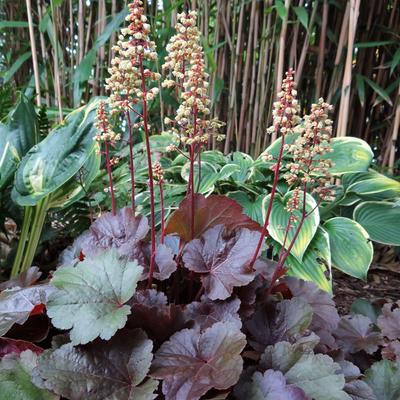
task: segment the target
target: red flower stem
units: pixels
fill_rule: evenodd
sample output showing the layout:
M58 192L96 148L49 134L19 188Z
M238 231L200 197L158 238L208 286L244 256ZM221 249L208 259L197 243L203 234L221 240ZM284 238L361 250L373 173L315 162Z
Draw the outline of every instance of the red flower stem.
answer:
M126 112L127 119L128 123L129 133L129 166L131 181L131 202L132 210L135 211L135 183L134 170L133 149L133 137L132 126L129 112Z
M277 161L275 165L273 185L272 187L270 200L268 206L267 212L264 224L262 229L260 238L257 245L256 250L250 263L250 267L254 267L253 266L259 254L260 250L265 238L268 234L268 228L270 216L277 187L279 176L281 161L282 161L285 138L285 134L282 134L282 141L279 154Z
M140 53L139 58L139 65L141 76L143 97L142 101L143 107L143 120L145 135L145 139L147 158L149 181L150 203L150 211L151 245L151 249L150 264L148 281L147 285L149 289L152 284L153 277L155 266L155 254L156 250L155 229L155 217L154 194L154 183L152 167L151 152L149 136L148 122L147 99L146 100L147 93L143 63L142 56Z
M201 178L201 144L199 144L198 147L197 162L198 160L198 182L196 191L198 192L200 190Z
M165 217L164 200L163 181L162 179L159 183L160 196L161 216L161 238L160 240L163 245L164 241L165 232L165 225L164 227L165 221Z
M301 219L294 235L286 251L283 255L281 255L276 268L272 277L270 285L268 289L266 297L271 293L275 283L285 272L284 264L292 249L295 243L300 232L304 222L308 215L306 211L306 201L307 187L307 183L305 183L304 186L303 200L302 215Z
M114 193L113 180L111 167L111 163L109 153L109 142L107 139L105 142L105 148L106 166L109 179L112 207L112 213L115 217L116 213L115 197Z
M195 149L194 142L190 146L190 177L189 181L191 182L190 194L191 208L191 238L194 239L195 221L195 196L194 173ZM191 136L192 139L195 139L197 134L197 109L196 105L193 109L193 132Z

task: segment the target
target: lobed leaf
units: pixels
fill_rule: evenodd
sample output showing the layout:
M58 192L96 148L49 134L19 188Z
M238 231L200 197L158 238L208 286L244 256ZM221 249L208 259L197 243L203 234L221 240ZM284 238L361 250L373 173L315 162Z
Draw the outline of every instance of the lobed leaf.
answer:
M222 322L232 323L239 331L243 325L238 313L240 306L240 299L235 299L223 301L212 301L203 296L200 302L193 302L187 305L185 309L185 316L188 321L194 321L194 327L202 331L210 327L215 323Z
M343 350L351 353L355 353L362 350L370 354L373 354L381 343L382 336L375 330L371 321L369 318L362 315L349 315L343 317L339 323L338 327L335 332L338 344Z
M70 333L73 344L85 344L98 337L108 340L120 329L126 324L127 318L131 311L129 306L125 304L133 295L143 270L136 262L130 262L125 258L120 258L115 250L108 250L91 259L86 259L74 267L59 268L54 274L51 283L56 289L49 299L47 307L49 316L54 326L60 329L72 329Z
M287 342L280 342L272 346L268 346L261 359L263 368L269 369L280 370L284 375L288 384L296 385L304 391L306 395L312 398L320 400L352 400L344 391L345 380L344 376L340 371L340 366L332 360L329 356L321 354L313 354L311 347L305 348L298 344L291 344Z
M243 400L247 399L252 400L308 400L308 398L302 389L294 385L287 384L286 379L280 371L268 370L263 373L255 372L252 377L252 384L250 388L250 396L248 390L241 399Z
M250 320L245 325L250 335L249 342L253 348L259 351L263 351L266 346L274 344L281 341L293 341L299 336L304 335L312 320L312 309L302 298L295 298L288 300L283 300L274 307L266 304L263 308L259 308Z
M372 389L377 399L382 400L398 400L400 397L400 367L394 362L386 360L374 363L370 369L365 372L365 381Z
M22 288L16 287L12 289L6 290L0 293L0 336L5 335L11 328L15 324L23 325L28 319L35 307L41 305L46 305L49 297L54 290L50 285L37 285L32 287Z
M383 306L381 315L377 318L377 324L381 330L383 335L391 340L396 340L400 338L400 302L394 303L396 304L387 303Z
M202 235L209 229L219 224L223 224L227 229L242 228L246 228L253 231L261 231L261 226L242 213L242 207L233 200L225 196L212 195L207 198L199 194L195 194L194 232L192 238L191 225L191 204L190 197L186 197L181 203L176 211L172 214L167 222L165 229L165 234L177 233L184 242L189 242L191 239L198 238Z
M201 280L207 296L212 300L223 300L229 297L232 293L234 287L245 286L254 279L255 273L248 267L253 255L260 237L260 233L245 228L237 229L231 232L227 232L223 225L217 225L204 233L200 239L194 239L185 246L183 253L183 259L185 267L192 271L201 274Z
M150 380L145 380L153 357L152 352L152 343L141 330L137 330L120 332L108 342L98 340L85 346L73 347L72 343L65 343L61 340L55 348L47 350L38 358L38 365L35 372L34 381L38 386L49 389L55 393L70 400L97 400L101 399L108 400L152 400L158 396L154 393L158 385L158 381Z
M196 329L185 329L176 333L160 347L155 356L150 375L155 378L163 379L162 389L166 400L197 400L209 390L213 388L220 390L227 389L237 382L242 371L243 361L240 354L246 344L245 335L241 333L234 324L219 322L208 328L202 333Z

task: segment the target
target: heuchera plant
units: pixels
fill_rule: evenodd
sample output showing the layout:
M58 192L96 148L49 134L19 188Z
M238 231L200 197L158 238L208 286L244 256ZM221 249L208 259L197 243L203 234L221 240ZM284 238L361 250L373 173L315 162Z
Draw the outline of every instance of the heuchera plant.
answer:
M0 392L4 398L90 400L166 399L171 400L224 399L277 400L397 400L400 396L400 309L398 304L385 304L382 308L367 304L355 303L352 315L340 318L331 297L313 284L285 276L287 258L316 207L308 207L310 197L317 204L332 197L329 172L330 162L324 156L329 150L331 122L328 118L329 105L322 100L313 106L310 115L305 117L301 135L289 146L284 139L293 132L299 112L292 71L287 72L275 109L273 129L283 137L280 152L273 165L274 181L263 227L243 214L240 206L229 197L214 195L206 197L197 193L194 164L199 161L197 181L201 180L201 150L216 133L221 122L208 119L207 79L195 12L178 14L177 33L171 40L164 69L172 74L162 85L173 89L182 102L172 123L177 140L170 148L181 153L191 161L186 198L166 222L162 212L160 233L155 231L154 186L158 185L163 200L163 170L151 150L149 137L148 104L158 92L152 85L161 77L151 69L156 55L141 0L129 4L128 27L121 32L107 83L110 94L109 102L99 104L96 139L104 144L102 149L110 182L109 193L114 197L110 148L118 138L106 113L126 118L129 134L132 204L118 211L113 200L111 212L104 213L61 255L59 265L48 281L37 283L41 275L35 267L0 287ZM150 222L135 210L133 142L132 136L139 128L145 132L151 212ZM301 183L284 202L290 217L279 226L270 224L271 209L278 203L275 197L283 151L290 151L294 157L285 178L289 184ZM274 251L274 261L263 257L264 243L271 229L280 230L284 236L283 245ZM130 112L136 113L140 121L131 125Z

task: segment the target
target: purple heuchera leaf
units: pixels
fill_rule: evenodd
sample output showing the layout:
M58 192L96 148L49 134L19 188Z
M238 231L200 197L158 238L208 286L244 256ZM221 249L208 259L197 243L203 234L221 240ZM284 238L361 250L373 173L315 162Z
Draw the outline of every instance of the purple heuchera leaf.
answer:
M344 391L348 394L349 394L352 400L378 400L374 394L373 391L368 384L360 380L353 380L353 381L346 383L344 387Z
M384 336L391 340L395 340L400 338L400 301L394 304L387 303L383 306L381 315L377 318L377 323L382 332Z
M268 304L256 311L254 315L245 325L250 334L249 342L254 349L258 351L263 351L267 345L271 345L284 340L291 341L304 334L311 322L313 316L311 307L303 300L299 298L294 298L290 300L284 300L276 305L272 304Z
M350 353L354 353L363 350L370 354L374 353L378 348L381 343L381 336L379 332L375 331L372 323L370 319L362 315L347 315L342 318L334 334L339 345L343 350Z
M268 370L263 374L259 372L255 372L252 378L253 383L263 397L253 397L247 400L255 399L254 400L260 399L269 400L308 400L308 398L302 389L293 385L288 385L284 376L281 371Z
M43 351L43 349L28 341L12 339L8 338L0 338L0 359L6 355L11 353L15 353L19 354L26 350L30 350L37 354L41 354Z
M57 338L53 348L45 351L39 356L33 379L35 384L42 388L46 388L57 394L70 400L92 400L109 399L128 400L132 399L139 400L152 400L158 396L154 394L159 382L150 379L145 381L153 357L152 352L152 343L140 329L131 331L126 330L118 333L109 341L96 340L87 345L74 347L71 343L65 343L64 338Z
M151 339L158 343L162 343L177 331L186 328L191 327L192 323L187 321L181 306L172 304L167 305L167 299L164 294L153 289L149 289L142 291L138 291L130 301L132 313L128 318L127 327L132 328L142 328L148 335Z
M311 282L301 280L290 277L286 277L285 281L293 295L293 296L301 298L307 302L312 307L313 313L313 317L309 329L315 332L321 339L320 344L333 348L335 347L335 341L332 332L337 328L340 318L334 302L328 293L324 292Z
M255 231L251 231L245 228L238 229L228 234L223 225L218 225L204 232L201 238L193 240L185 246L183 254L183 260L186 268L190 270L201 274L202 283L205 289L205 293L211 300L223 300L229 297L232 293L234 287L244 286L250 283L255 277L255 273L249 267L249 263L253 255L261 233Z
M242 326L241 320L238 314L240 303L240 299L235 299L224 301L212 301L203 296L200 302L193 302L187 305L185 309L185 316L188 321L194 321L194 327L198 328L202 331L210 327L217 322L229 322L234 324L236 328L240 330Z
M240 354L246 344L245 335L238 330L235 324L219 322L207 329L202 333L197 329L186 329L176 333L160 347L155 356L152 366L150 375L155 378L163 379L162 389L166 400L197 400L209 390L213 388L223 390L233 386L238 380L244 363Z
M22 325L26 322L35 306L47 303L49 295L54 291L54 288L49 285L43 285L45 284L24 288L15 288L4 291L0 293L0 336L3 336L12 327L14 323Z
M9 280L4 282L0 283L0 291L17 287L26 287L30 286L36 282L40 277L43 274L40 272L38 267L34 266L29 268L28 270L21 273L15 278Z
M156 248L155 261L155 267L153 277L158 280L162 281L168 279L171 275L177 268L173 252L167 245L163 244L157 244ZM145 258L145 265L144 272L142 275L141 280L146 280L149 275L149 270L151 251L151 244L146 244L143 249Z
M142 263L142 248L141 243L148 233L149 228L147 219L141 215L135 216L131 208L127 207L118 210L115 216L110 212L105 213L94 222L89 229L88 234L84 233L84 239L81 244L83 252L85 256L92 256L96 254L100 251L112 248L116 248L120 255L127 256L132 260L136 258L141 265Z
M382 357L382 358L392 360L396 360L400 361L400 340L395 340L397 341L390 341L389 343L385 344L382 350L381 349Z

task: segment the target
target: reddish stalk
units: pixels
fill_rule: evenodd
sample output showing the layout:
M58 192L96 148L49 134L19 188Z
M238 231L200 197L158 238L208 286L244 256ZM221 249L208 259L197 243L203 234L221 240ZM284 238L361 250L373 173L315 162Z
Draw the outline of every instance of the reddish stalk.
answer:
M133 135L131 121L129 112L127 110L126 114L128 123L129 133L129 166L131 181L131 202L132 210L135 211L135 183L134 170L133 149Z
M280 150L277 161L275 165L273 185L272 187L270 200L268 206L267 212L264 224L262 229L260 238L257 245L255 252L252 259L250 263L250 267L254 267L253 266L258 256L265 238L268 234L268 228L270 216L274 199L276 193L277 185L279 177L280 167L283 155L284 144L285 136L286 135L282 134L282 142Z
M164 243L165 229L165 218L164 199L163 183L162 179L159 183L160 197L161 217L161 238L160 240L162 244Z
M141 75L143 98L142 102L143 106L143 120L145 135L145 140L147 157L148 169L149 181L150 203L150 209L151 213L150 217L151 239L151 250L150 265L148 281L147 287L151 288L153 277L155 265L156 240L155 237L156 230L155 229L155 217L154 194L154 184L152 166L150 143L149 137L148 120L147 101L146 97L147 93L142 56L140 53L139 58L139 66Z
M112 205L112 213L115 217L116 213L116 208L114 190L113 184L113 180L111 166L111 162L109 154L109 141L105 140L105 146L106 166L110 184L110 189Z
M190 197L191 205L191 238L194 239L195 211L195 194L194 173L195 151L194 142L190 146L190 175L189 182L191 182L190 194L191 198ZM197 130L197 107L194 107L193 112L193 131L192 138L196 138Z

